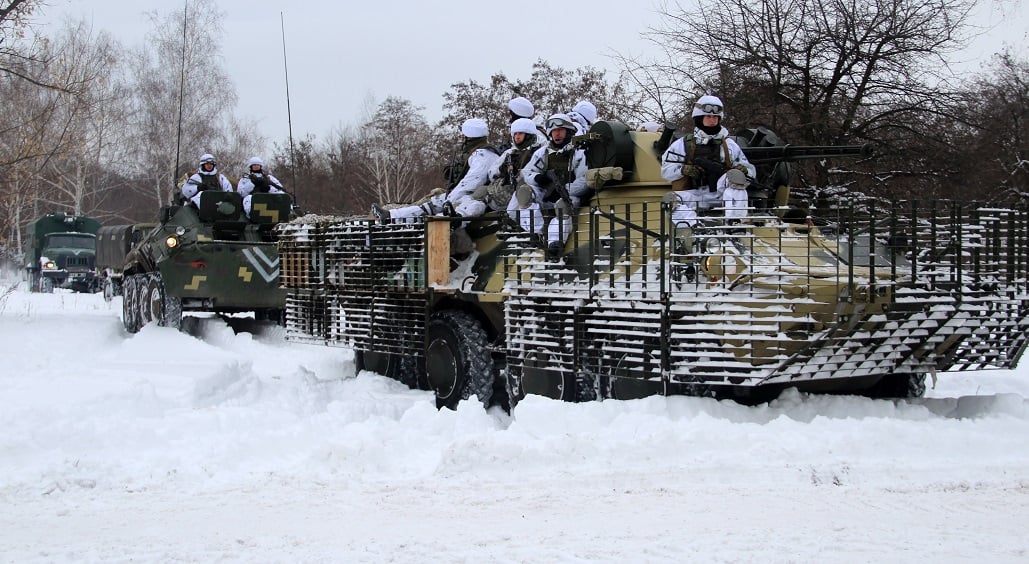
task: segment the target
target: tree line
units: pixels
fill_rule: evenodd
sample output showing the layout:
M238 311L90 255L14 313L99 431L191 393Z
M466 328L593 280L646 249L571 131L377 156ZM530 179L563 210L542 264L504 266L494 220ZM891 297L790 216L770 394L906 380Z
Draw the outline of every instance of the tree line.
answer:
M469 116L486 119L495 144L507 140L507 101L518 95L532 100L542 118L587 99L597 106L600 117L634 125L653 120L688 131L692 103L700 94L713 93L725 101L729 130L763 124L794 145L871 144L875 155L861 160L804 163L794 181L798 205L819 206L841 194L927 199L978 199L1004 205L1023 205L1029 192L1029 60L1009 50L997 53L990 64L971 76L955 71L953 58L973 32L969 18L975 0L878 0L872 3L831 0L696 0L687 4L666 3L657 8L659 25L641 32L658 54L650 58L613 54L614 72L588 67L568 70L537 59L529 77L509 77L503 73L454 83L443 95L443 118L431 124L421 107L402 97L367 100L356 121L321 134L274 142L269 166L295 192L301 208L324 214L365 214L372 202L408 202L445 183L441 172L455 154L460 122ZM25 223L46 212L62 211L93 216L108 224L154 220L158 207L171 201L181 179L196 168L196 155L216 147L223 172L269 146L253 121L237 115L235 85L220 62L222 14L213 0L187 0L183 11L150 14L150 31L142 47L129 48L83 22L72 22L48 38L32 32L29 19L43 7L43 0L0 0L0 213L0 251L17 253Z

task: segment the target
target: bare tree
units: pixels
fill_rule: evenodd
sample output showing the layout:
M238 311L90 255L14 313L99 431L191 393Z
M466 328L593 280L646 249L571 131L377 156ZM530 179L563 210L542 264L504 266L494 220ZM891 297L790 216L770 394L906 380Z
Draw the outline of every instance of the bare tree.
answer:
M101 164L115 146L109 131L122 115L116 108L124 98L124 91L111 78L120 48L106 34L95 35L85 23L69 22L56 39L45 41L38 57L21 60L21 70L36 77L50 77L58 87L40 85L39 80L0 80L0 95L5 101L0 110L0 160L5 166L5 176L0 182L0 211L5 234L17 245L23 225L42 213L59 210L75 213L92 213L101 203L103 196L113 184L104 178Z
M209 152L221 158L230 147L229 127L237 101L236 89L224 69L221 58L222 14L211 0L187 0L184 12L151 13L152 30L143 47L133 55L131 81L137 90L131 127L134 132L133 145L136 149L136 174L145 181L140 189L148 191L156 205L166 204L175 193L177 181L196 166L199 155Z
M70 91L76 86L66 83L58 77L49 76L46 72L48 54L46 40L31 33L29 22L34 12L44 5L44 0L0 0L0 77L24 81L38 87Z
M53 59L53 73L70 76L75 74L83 87L73 95L62 95L57 114L65 136L62 151L46 161L46 165L37 173L41 184L49 189L40 191L39 195L47 209L64 209L76 214L95 215L107 196L120 185L108 171L107 163L116 162L123 156L124 143L118 143L124 136L123 126L127 111L128 89L119 79L117 68L122 51L119 45L105 32L97 33L84 21L68 23L54 43L62 55Z
M379 202L407 202L422 196L428 190L420 183L424 170L436 153L434 149L442 137L434 135L427 121L421 113L423 109L406 99L389 97L381 103L372 119L362 126L362 143L365 148L366 157L364 161L367 183L365 190Z
M957 172L951 180L960 187L982 186L981 197L987 201L1029 202L1029 60L1018 58L1009 50L995 56L989 71L978 76L964 91L960 111L965 125L955 128L954 145L958 149L951 160Z
M863 186L870 189L888 179L904 179L909 187L932 185L943 171L925 156L936 152L923 146L934 141L925 126L958 117L953 113L956 92L945 87L951 79L946 57L963 45L974 0L877 0L869 3L850 0L699 0L693 5L664 4L660 10L665 23L648 31L646 36L665 51L666 58L660 62L625 68L624 72L636 78L636 85L666 116L669 102L677 99L684 119L693 100L702 93L718 93L728 105L730 127L741 123L766 125L794 144L829 144L872 142L891 159L863 164ZM821 185L829 181L829 168L812 165L810 182Z
M625 105L617 101L621 86L609 84L606 80L604 72L590 67L569 70L553 66L542 59L533 64L533 71L529 79L512 81L501 72L491 76L488 84L481 84L473 80L452 84L450 91L444 93L444 108L446 112L439 125L445 131L459 132L461 123L466 119L474 117L484 119L489 126L490 138L496 141L506 141L509 136L509 113L507 104L514 96L524 96L534 104L537 117L544 119L553 113L568 112L579 100L588 100L596 106L601 119L618 119L614 111Z

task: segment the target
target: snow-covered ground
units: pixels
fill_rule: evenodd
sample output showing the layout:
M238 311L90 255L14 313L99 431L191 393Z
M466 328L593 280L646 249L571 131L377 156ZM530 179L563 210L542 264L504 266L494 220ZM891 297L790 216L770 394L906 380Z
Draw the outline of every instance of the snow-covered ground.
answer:
M531 396L510 416L465 402L456 412L436 412L431 395L371 374L355 374L352 350L287 343L278 327L237 334L221 319L201 319L193 336L154 326L129 336L119 321L120 301L66 292L44 295L15 290L0 299L0 562L904 562L1027 562L1029 553L1029 360L1018 371L942 374L927 399L905 402L788 393L768 406L748 407L708 399L655 397L637 401L567 404Z

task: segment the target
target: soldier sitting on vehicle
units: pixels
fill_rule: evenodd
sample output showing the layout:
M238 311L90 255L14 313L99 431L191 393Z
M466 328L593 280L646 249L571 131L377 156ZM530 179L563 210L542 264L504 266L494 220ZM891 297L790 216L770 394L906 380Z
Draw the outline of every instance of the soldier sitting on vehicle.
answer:
M216 158L211 154L203 154L200 158L197 172L190 176L181 188L181 194L194 205L198 208L200 207L200 195L203 191L210 190L233 192L232 184L226 177L218 172Z
M487 144L488 127L484 119L472 118L462 123L461 130L463 136L462 155L448 170L448 177L451 187L448 193L439 193L432 195L420 204L391 209L385 209L377 204L372 204L372 214L381 220L398 219L410 219L427 215L446 215L466 217L476 217L486 212L486 203L471 197L477 189L486 184L489 170L498 157L497 152Z
M517 186L522 183L521 171L541 144L534 121L528 118L518 118L511 123L510 128L512 145L501 154L499 159L495 161L488 174L489 184L480 187L473 193L472 197L485 203L492 211L517 210L517 201L512 197Z
M578 126L578 131L576 135L582 135L588 132L593 123L597 122L598 112L594 104L584 100L577 103L567 114Z
M247 165L248 169L246 174L240 178L236 189L243 199L243 207L248 217L251 213L252 201L252 194L259 193L284 193L284 189L277 178L264 170L263 160L256 156L249 159Z
M549 143L537 149L523 169L522 174L525 185L518 188L508 209L517 214L522 228L538 235L546 242L548 254L552 257L560 256L572 227L571 214L580 204L580 199L589 193L586 178L587 165L584 150L571 143L579 128L567 114L553 114L546 122Z
M721 125L725 113L721 100L715 96L707 95L699 98L692 111L695 128L692 134L684 136L671 144L662 157L662 176L672 184L673 191L665 195L664 202L673 205L672 220L677 229L692 228L697 223L698 211L713 208L722 203L732 211L732 217L746 216L746 185L756 172L737 143L728 137L728 130ZM743 174L742 178L737 174L730 179L725 173L733 168Z

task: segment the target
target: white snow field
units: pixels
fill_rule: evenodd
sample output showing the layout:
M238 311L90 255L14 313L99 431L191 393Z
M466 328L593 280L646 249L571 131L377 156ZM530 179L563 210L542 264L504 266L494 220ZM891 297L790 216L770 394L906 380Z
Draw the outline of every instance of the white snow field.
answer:
M509 415L465 401L457 411L436 411L432 396L369 373L355 374L352 350L286 342L279 327L236 333L220 318L201 319L192 335L152 326L130 336L120 325L120 300L60 291L46 296L15 289L0 301L0 562L38 562L1005 562L1029 562L1029 362L1016 371L941 374L925 400L894 401L787 393L771 404L748 408L728 401L681 397L571 404L530 396ZM0 283L0 296L14 283Z

